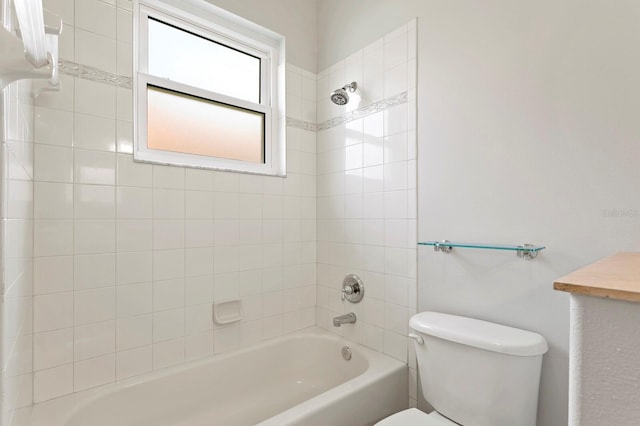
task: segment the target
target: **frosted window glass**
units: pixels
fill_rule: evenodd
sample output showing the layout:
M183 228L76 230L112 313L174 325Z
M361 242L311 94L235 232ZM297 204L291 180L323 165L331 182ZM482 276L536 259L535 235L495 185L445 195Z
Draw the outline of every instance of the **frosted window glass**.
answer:
M245 161L256 163L264 163L264 114L151 86L147 87L148 114L147 121L147 132L148 148Z
M224 45L176 28L150 18L148 24L149 37L148 44L148 67L150 74L251 102L260 103L260 59Z

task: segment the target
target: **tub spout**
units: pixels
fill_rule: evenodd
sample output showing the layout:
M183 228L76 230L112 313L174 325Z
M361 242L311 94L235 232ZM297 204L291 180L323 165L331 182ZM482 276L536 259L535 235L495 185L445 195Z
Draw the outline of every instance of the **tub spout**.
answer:
M336 317L333 318L333 323L334 327L339 327L343 324L354 323L356 322L356 316L353 312L347 314Z

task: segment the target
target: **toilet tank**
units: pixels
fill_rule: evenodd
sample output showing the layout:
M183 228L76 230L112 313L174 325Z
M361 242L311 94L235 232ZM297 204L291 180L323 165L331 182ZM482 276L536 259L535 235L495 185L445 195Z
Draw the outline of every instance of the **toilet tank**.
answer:
M423 312L412 316L409 326L424 339L424 343L415 342L416 354L422 390L425 398L437 412L462 425L469 426L535 426L542 358L548 347L545 339L540 334L479 320L434 312Z

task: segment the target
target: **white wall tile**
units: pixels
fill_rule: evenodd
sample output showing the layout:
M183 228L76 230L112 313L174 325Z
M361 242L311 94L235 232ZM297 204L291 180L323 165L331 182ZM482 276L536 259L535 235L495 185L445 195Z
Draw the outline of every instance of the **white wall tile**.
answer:
M72 363L73 361L73 328L66 328L40 333L34 334L34 370L39 371Z
M213 324L212 305L208 303L196 305L187 307L185 313L185 333L188 335L197 335L213 330Z
M132 90L119 87L116 90L116 117L118 120L129 121L133 121L133 101Z
M274 315L276 316L267 317L263 319L263 331L262 329L264 339L273 338L282 335L284 331L283 316L281 315Z
M184 335L184 309L175 309L167 311L153 312L153 342L156 343L176 339Z
M120 219L151 219L152 217L153 208L152 195L153 193L151 189L141 188L117 187L117 194L116 202L117 206L117 217Z
M205 276L187 277L185 283L185 298L186 306L196 305L203 303L209 303L213 301L213 275L209 276Z
M408 154L407 133L396 133L398 134L384 138L384 162L389 163L408 160Z
M153 184L154 188L175 189L184 189L185 185L185 168L157 165L153 165Z
M73 115L70 111L65 111L60 109L41 107L35 107L35 120L34 139L35 143L44 144L66 146L71 146L73 141L73 126L74 122Z
M34 259L34 294L42 294L55 293L73 290L74 282L74 262L73 256L57 256L53 257L39 257Z
M192 276L213 275L213 248L192 248L185 250L185 275L188 277Z
M169 189L153 189L153 217L157 219L183 219L185 216L185 195L184 191Z
M116 302L115 287L102 288L76 291L74 295L74 321L75 325L80 325L87 324L115 319L115 306Z
M116 322L116 347L118 351L121 351L133 348L150 345L152 342L152 318L151 314L147 314L123 318L118 318Z
M56 256L73 254L73 220L62 220L44 219L34 221L34 252L35 256Z
M184 362L185 356L185 343L184 338L177 339L161 342L153 345L153 369L155 370L164 368Z
M238 324L234 324L218 328L214 332L214 352L217 353L228 351L238 347L240 343L240 337L239 328Z
M377 101L383 98L384 92L383 78L384 74L384 53L381 42L364 49L364 65L363 83L360 89L364 98L369 102Z
M408 109L407 104L400 104L384 111L384 136L390 136L399 133L408 131Z
M116 152L116 125L115 120L101 117L83 114L75 114L73 122L74 124L74 132L73 147L90 150L109 151Z
M262 280L262 270L258 269L253 270L241 271L238 275L238 282L242 284L233 289L235 295L249 296L253 296L260 295L260 310L261 308Z
M184 275L184 250L156 250L153 254L153 277L157 280L165 280L183 277Z
M240 216L239 194L235 193L227 193L215 192L214 211L214 219L238 219Z
M220 273L214 275L214 300L224 300L237 298L239 295L239 274L235 271L230 273Z
M399 30L385 36L384 39L384 66L385 70L388 70L402 64L406 64L408 60L408 36L406 27L401 27Z
M131 121L117 120L116 129L116 148L119 153L133 154L133 124ZM152 165L148 165L150 169Z
M398 94L407 91L408 87L408 77L409 75L407 65L408 64L404 63L393 68L386 70L384 74L384 91L385 97L390 97Z
M110 321L102 322L74 327L74 361L79 361L113 353L115 352L115 321Z
M117 220L117 233L116 237L117 245L117 251L122 252L126 252L150 250L152 249L152 237L153 233L152 222L151 220Z
M116 353L116 380L122 380L131 377L143 374L152 370L152 346L144 346L142 347Z
M193 335L189 335L185 337L185 359L190 360L199 359L213 355L213 332L202 333Z
M186 191L185 196L186 207L185 212L186 217L190 219L213 219L213 194L209 192L197 191Z
M76 254L107 253L115 251L115 236L116 238L115 220L76 220L74 223L74 250Z
M121 318L149 313L152 311L153 295L151 283L141 283L139 284L134 284L118 286L116 290L116 314L118 318Z
M148 187L152 187L152 166L149 164L134 162L132 156L127 154L119 154L117 157L117 185L120 186Z
M185 220L153 220L153 246L154 250L177 249L184 248L185 232Z
M180 308L180 307L184 306L184 296L185 292L184 285L184 279L173 279L175 280L155 281L153 284L153 310L154 312Z
M36 181L61 182L73 182L73 175L74 171L73 160L73 150L68 147L63 147L39 144L35 144L34 149L34 177Z
M72 219L74 214L73 211L73 185L65 183L34 182L34 210L33 214L35 219Z
M75 88L74 93L74 103L75 111L83 114L87 114L99 116L107 118L116 118L116 91L115 87L101 83L82 79L74 79Z
M72 327L74 322L74 294L71 292L53 293L52 294L40 295L34 297L34 333L43 332Z
M407 362L407 338L404 336L385 329L384 336L384 353L398 359L403 362Z
M73 364L66 365L36 372L34 375L34 402L38 403L64 395L73 392Z
M116 201L115 196L115 187L104 185L76 185L74 187L74 194L73 198L74 204L74 219L104 219L115 218L116 209L115 208Z
M75 60L83 64L110 72L114 73L117 71L116 54L116 40L87 31L75 27Z
M86 255L74 256L74 289L85 289L112 286L115 284L115 273L116 269L115 254L112 253L108 254Z
M116 282L118 285L122 285L145 282L148 282L152 280L152 251L142 251L140 252L118 252L116 259Z
M213 245L213 231L214 225L212 221L204 220L185 220L185 247L208 247Z
M125 10L124 8L118 7L116 15L117 27L117 39L121 42L132 43L133 37L132 32L133 28L132 18L132 14L130 10Z
M115 181L116 159L115 154L111 153L95 151L74 149L74 178L76 183L114 185Z
M230 173L215 171L214 174L214 191L219 192L226 192L235 193L239 192L240 175L235 173Z
M185 189L189 190L208 191L213 191L213 178L214 172L209 170L197 169L193 169L189 168L186 169L185 182Z
M78 362L74 362L74 391L79 391L114 382L115 380L115 354L111 354Z
M408 191L392 191L384 193L384 217L392 219L406 219L408 216Z
M75 3L75 26L79 28L99 34L109 38L115 38L116 34L116 6L97 0L85 0L80 2Z
M397 191L407 189L407 179L408 167L407 162L400 161L395 163L385 164L384 167L384 191Z
M270 292L264 293L263 298L263 315L266 317L281 314L283 313L284 295L283 291L278 291L274 292Z

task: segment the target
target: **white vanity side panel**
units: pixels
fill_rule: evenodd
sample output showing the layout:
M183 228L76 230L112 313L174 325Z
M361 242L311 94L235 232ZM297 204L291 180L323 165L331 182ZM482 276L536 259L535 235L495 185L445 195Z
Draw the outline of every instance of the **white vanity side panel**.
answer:
M569 426L628 425L637 424L640 414L640 400L638 394L640 387L640 304L622 301L571 294L570 386L569 405Z

